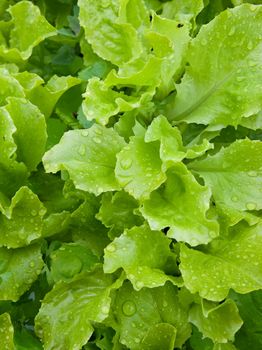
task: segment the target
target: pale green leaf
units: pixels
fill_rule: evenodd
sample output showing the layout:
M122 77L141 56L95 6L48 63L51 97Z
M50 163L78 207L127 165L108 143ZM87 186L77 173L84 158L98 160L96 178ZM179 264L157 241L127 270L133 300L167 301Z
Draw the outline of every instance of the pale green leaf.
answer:
M66 243L61 245L59 249L53 251L50 255L51 262L50 263L51 268L50 270L50 274L54 282L58 282L60 280L65 281L70 281L73 277L81 272L86 271L93 271L94 267L99 261L97 257L92 253L90 249L83 244L71 243Z
M0 158L0 162L1 162L5 163L10 161L9 160L14 154L17 148L13 138L13 134L15 133L16 129L16 128L9 114L4 108L0 108Z
M126 231L119 237L114 239L114 241L106 247L104 257L104 271L107 273L111 273L122 267L126 273L127 277L133 285L135 290L139 290L144 287L152 288L163 285L169 280L175 283L181 282L171 276L167 276L164 271L169 261L175 260L175 256L169 249L170 240L161 232L157 231L152 231L146 226L142 226L140 227L134 227L131 229Z
M129 23L121 23L118 16L119 8L119 0L114 0L108 1L106 0L95 2L91 0L79 0L80 14L80 23L84 29L87 41L91 44L94 51L102 58L112 62L113 64L120 65L139 56L142 51L142 46L138 39L137 33L134 27Z
M190 163L189 167L203 178L205 182L212 190L215 201L223 206L227 206L239 211L250 210L257 210L262 209L262 143L259 141L253 141L247 139L243 140L238 140L226 148L222 148L218 153L203 160L197 161Z
M86 343L93 333L93 329L91 321L102 322L108 316L111 301L110 294L111 290L120 287L122 282L119 280L113 283L112 278L104 275L100 270L97 270L89 274L81 274L72 281L68 283L62 282L58 282L50 292L46 294L41 306L40 310L35 320L35 327L37 335L43 340L45 350L57 349L55 350L72 350L79 349Z
M55 146L44 155L43 160L46 171L54 173L60 170L67 170L71 179L77 188L86 191L99 195L103 192L120 189L114 174L114 169L116 162L116 155L124 145L123 139L113 130L97 125L93 125L89 130L75 130L66 132L62 138L59 144Z
M149 223L150 227L155 230L159 230L169 226L168 236L177 240L186 242L193 246L207 243L218 235L218 225L216 221L208 219L207 214L209 207L210 198L211 194L208 188L200 185L186 167L181 163L169 169L167 173L167 181L158 189L151 193L150 198L144 202L140 210L142 214Z
M47 139L45 118L38 108L27 100L25 99L13 97L8 97L8 103L5 108L9 113L13 121L17 131L14 133L13 137L17 145L17 160L25 163L29 171L36 170L37 165L39 164L45 151L46 139Z
M100 124L105 125L109 122L110 117L116 115L121 112L125 112L140 108L144 108L150 105L150 101L154 93L154 90L148 90L141 94L128 96L122 92L118 92L109 87L105 82L96 77L89 80L86 91L83 96L85 98L82 105L83 111L88 121L89 120L94 120Z
M61 76L53 75L44 86L38 85L33 89L27 92L27 96L32 103L36 105L45 116L47 118L50 116L57 102L62 95L68 90L72 87L77 85L81 83L81 80L75 77L69 76L71 75L65 76Z
M262 288L262 263L261 254L262 244L261 223L250 227L243 223L241 223L230 230L230 234L226 237L214 240L206 249L200 250L194 250L182 245L180 258L181 260L180 268L185 285L192 293L198 292L201 297L215 301L221 301L226 297L230 288L234 289L237 293L247 293Z
M134 226L138 226L143 223L143 218L136 213L135 211L139 206L137 201L132 197L125 192L121 191L114 194L110 193L104 193L101 201L101 205L99 211L96 216L105 226L110 228L110 237L114 238L114 236L117 236L123 233L124 229L129 229Z
M183 145L182 138L179 129L171 126L167 119L163 116L158 116L160 117L155 118L151 124L148 128L145 135L145 141L148 142L156 141L160 140L160 157L167 165L172 165L173 161L175 163L181 161L185 156L185 149Z
M226 343L230 340L234 340L235 333L239 330L243 323L240 317L236 304L231 299L227 299L224 303L218 305L214 303L203 300L202 305L194 304L191 308L189 314L189 321L195 325L199 329L205 338L206 337L211 338L214 343Z
M23 60L28 59L32 53L33 48L46 38L56 35L56 29L48 23L44 16L41 15L39 8L29 1L21 1L8 9L8 10L12 17L12 28L10 34L10 49L17 49Z
M150 289L144 288L139 291L135 291L129 283L124 284L115 297L114 305L116 325L114 327L120 335L120 342L128 348L136 350L143 349L143 341L146 341L147 336L159 327L163 330L163 326L159 325L164 323L168 331L167 333L161 331L157 335L161 340L157 338L157 342L169 342L164 338L167 334L170 338L170 329L169 325L173 326L176 330L175 347L180 348L189 337L191 332L191 328L188 322L188 309L181 305L177 293L177 288L168 282L162 287ZM174 329L173 334L174 337Z
M13 248L22 247L29 244L32 241L41 237L42 229L42 219L46 211L46 209L36 195L27 187L21 187L12 199L10 206L6 209L4 213L0 214L0 246L5 246L9 248Z
M134 136L130 138L130 143L125 147L122 150L117 156L117 160L115 172L117 178L121 186L131 195L137 199L144 199L149 197L150 193L161 185L165 181L166 177L162 169L162 163L159 156L159 146L157 142L146 143L141 137Z
M9 300L16 301L30 288L32 284L38 277L41 272L43 266L43 262L41 252L41 247L38 245L32 245L27 247L14 249L0 248L0 300Z
M260 111L262 98L260 84L262 79L261 58L261 29L262 7L245 4L238 7L224 11L208 24L202 27L189 49L187 58L189 65L181 83L177 85L177 95L174 100L174 104L170 104L169 117L173 120L215 125L219 128L229 125L238 125L243 117L249 117Z

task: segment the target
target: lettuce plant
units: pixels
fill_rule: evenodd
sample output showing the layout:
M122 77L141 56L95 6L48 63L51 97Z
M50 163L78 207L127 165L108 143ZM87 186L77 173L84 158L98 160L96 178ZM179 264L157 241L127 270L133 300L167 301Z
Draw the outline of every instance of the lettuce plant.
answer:
M0 0L0 350L174 350L258 350L262 348L262 142L262 1L226 0L38 0L32 1Z

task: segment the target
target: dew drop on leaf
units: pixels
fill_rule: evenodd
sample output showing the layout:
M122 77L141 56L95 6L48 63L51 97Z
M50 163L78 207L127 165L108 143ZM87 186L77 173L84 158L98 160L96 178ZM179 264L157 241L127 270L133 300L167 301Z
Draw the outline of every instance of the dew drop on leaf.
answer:
M84 144L83 144L79 147L78 151L79 155L84 156L86 152L86 150Z
M137 310L136 311L136 307L135 302L127 300L129 301L125 301L122 306L122 310L123 314L129 317L134 315L135 314Z
M93 137L95 138L93 139L95 143L100 144L101 143L101 139L97 137Z
M250 202L246 204L246 208L249 210L255 210L256 208L256 204L251 202Z
M238 197L236 196L232 196L231 199L233 202L237 202L238 201Z
M255 171L249 171L248 174L250 177L257 177L257 172Z
M83 130L81 134L83 137L87 137L89 135L89 131L87 130Z
M121 167L125 170L127 170L131 167L132 163L132 159L128 158L126 159L124 159L120 161L120 163Z

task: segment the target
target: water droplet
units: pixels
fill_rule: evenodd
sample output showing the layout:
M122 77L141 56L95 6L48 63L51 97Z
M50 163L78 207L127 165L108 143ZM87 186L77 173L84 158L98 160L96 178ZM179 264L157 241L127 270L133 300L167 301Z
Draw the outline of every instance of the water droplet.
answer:
M256 171L249 171L248 174L248 176L253 177L257 177L257 175L258 175Z
M207 45L207 40L206 39L202 39L201 42L201 43L203 46Z
M32 262L30 262L29 266L32 268L36 267L35 266L35 264L32 260Z
M114 244L109 244L106 248L107 251L111 252L115 252L116 248Z
M239 198L236 196L232 196L231 199L233 202L237 202Z
M84 156L86 152L86 149L84 145L85 144L81 144L78 150L79 155Z
M94 131L96 135L100 136L104 133L103 132L100 128L96 128Z
M234 35L235 31L235 27L232 27L229 32L228 35L230 36Z
M131 167L132 163L133 162L131 158L125 158L127 159L122 159L120 162L121 167L125 170L127 170Z
M167 307L168 305L168 304L165 300L163 303L163 307Z
M140 343L140 339L139 338L135 338L134 340L136 344L137 342L137 344Z
M87 130L83 130L81 134L82 136L87 137L89 135L89 131Z
M39 215L42 216L46 213L46 209L44 208L43 208L39 210Z
M217 235L218 234L214 231L212 229L209 233L209 234L211 238L215 238Z
M93 139L95 143L100 144L101 143L101 139L97 137L93 137L95 138Z
M136 306L134 302L130 300L125 301L122 305L122 311L124 314L125 315L129 317L134 315L136 312L137 311Z
M249 210L255 210L256 208L256 204L251 202L250 202L246 204L246 208Z
M36 210L32 210L31 213L32 216L36 216L37 215L37 211Z

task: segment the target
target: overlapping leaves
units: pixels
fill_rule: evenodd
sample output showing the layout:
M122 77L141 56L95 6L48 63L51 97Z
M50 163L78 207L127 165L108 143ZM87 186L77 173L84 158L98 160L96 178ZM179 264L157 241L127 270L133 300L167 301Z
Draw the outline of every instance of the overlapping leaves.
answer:
M55 1L3 1L0 5L0 86L0 321L1 347L11 349L105 349L167 349L182 348L216 350L258 348L261 343L261 315L259 311L262 285L261 256L261 189L262 185L261 130L261 6L240 1L167 1L149 0Z

